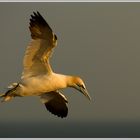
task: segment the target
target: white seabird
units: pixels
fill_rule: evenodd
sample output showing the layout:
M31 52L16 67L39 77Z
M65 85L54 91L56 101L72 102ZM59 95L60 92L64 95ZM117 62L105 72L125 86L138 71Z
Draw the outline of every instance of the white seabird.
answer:
M41 16L39 12L34 12L31 16L29 29L30 29L32 39L29 45L26 50L23 62L24 69L22 74L21 81L17 83L14 83L8 87L10 89L5 93L0 95L4 99L1 101L8 101L17 96L21 97L26 96L40 96L41 101L46 107L50 112L58 116L59 117L66 117L68 113L68 109L67 104L68 102L66 98L63 94L58 91L61 89L65 89L63 88L71 87L76 89L85 95L89 99L91 99L88 93L85 85L83 81L80 77L76 76L72 76L54 73L52 69L49 62L49 59L52 53L52 51L57 45L57 36L55 35L50 27L43 17Z

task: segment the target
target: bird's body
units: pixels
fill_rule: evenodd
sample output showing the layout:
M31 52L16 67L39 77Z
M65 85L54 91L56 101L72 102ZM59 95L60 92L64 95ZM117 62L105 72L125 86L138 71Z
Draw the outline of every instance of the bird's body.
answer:
M40 96L40 99L43 104L45 104L46 108L51 112L56 115L60 117L66 117L68 112L67 104L68 102L65 96L58 91L61 89L63 89L68 87L72 87L78 90L84 94L84 95L90 99L90 97L86 89L85 85L83 81L80 77L60 74L54 73L49 62L49 59L52 53L52 51L57 45L57 38L48 24L40 14L39 12L35 13L34 11L34 15L31 15L29 30L30 29L32 39L29 45L26 50L23 62L24 69L22 74L21 81L17 83L13 83L10 87L10 89L5 93L0 96L4 98L3 101L7 101L12 99L17 96L21 97L26 96Z
M66 82L67 76L60 74L52 73L50 74L42 75L34 77L29 78L24 80L23 81L20 94L22 96L23 96L40 95L47 92L54 91L59 90L57 89L62 89L67 87L67 80Z

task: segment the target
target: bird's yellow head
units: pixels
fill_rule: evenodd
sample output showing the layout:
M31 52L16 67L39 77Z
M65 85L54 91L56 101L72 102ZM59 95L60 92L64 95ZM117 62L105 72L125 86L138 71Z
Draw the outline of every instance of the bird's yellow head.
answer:
M75 76L70 78L69 86L74 88L81 92L82 93L90 100L91 100L91 98L89 94L83 81L80 77Z

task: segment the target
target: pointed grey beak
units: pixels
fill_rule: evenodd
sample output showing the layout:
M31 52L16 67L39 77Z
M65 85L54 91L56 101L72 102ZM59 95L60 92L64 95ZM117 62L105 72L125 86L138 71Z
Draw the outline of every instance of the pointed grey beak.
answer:
M82 93L90 100L91 100L91 98L86 88L80 87L76 85L75 88Z
M81 91L90 101L91 99L91 98L87 90L88 89L85 89L81 87L80 89L80 93Z

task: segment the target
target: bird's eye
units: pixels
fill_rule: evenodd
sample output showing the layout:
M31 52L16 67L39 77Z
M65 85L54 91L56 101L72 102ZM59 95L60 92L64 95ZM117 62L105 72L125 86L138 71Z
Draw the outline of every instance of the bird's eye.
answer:
M86 88L82 85L77 85L80 87L84 89Z
M57 36L55 35L54 34L55 40L57 40Z

